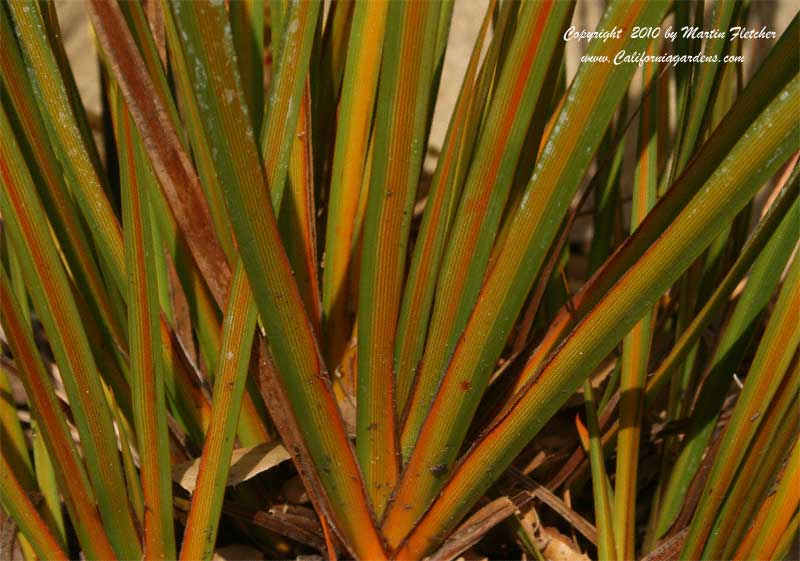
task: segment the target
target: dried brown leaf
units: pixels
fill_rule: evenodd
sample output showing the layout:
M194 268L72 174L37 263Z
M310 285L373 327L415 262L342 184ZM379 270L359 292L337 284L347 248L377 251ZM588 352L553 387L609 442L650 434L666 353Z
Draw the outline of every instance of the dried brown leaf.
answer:
M226 482L226 486L233 486L252 478L290 458L288 451L280 444L273 442L249 447L234 449L231 460L229 474ZM191 461L173 466L172 471L173 480L190 493L194 492L198 475L200 470L201 457Z
M428 558L428 561L450 561L477 543L488 531L513 513L517 511L518 507L509 497L504 496L492 501L470 517L449 537L438 551Z

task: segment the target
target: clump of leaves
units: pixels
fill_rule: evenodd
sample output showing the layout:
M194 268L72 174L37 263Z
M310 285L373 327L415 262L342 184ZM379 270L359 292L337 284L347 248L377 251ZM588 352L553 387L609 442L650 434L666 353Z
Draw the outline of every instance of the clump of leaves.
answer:
M433 173L423 172L454 3L439 2L235 0L199 2L88 0L103 79L102 127L92 127L65 55L53 3L11 0L0 6L2 97L0 159L2 365L0 500L4 508L4 559L16 542L25 559L210 559L220 545L247 543L278 559L315 549L332 559L452 559L469 549L495 557L587 555L603 559L783 558L798 534L798 424L800 279L798 175L800 22L796 16L746 81L741 63L617 64L586 61L567 82L563 35L573 19L575 3L489 1ZM749 23L749 5L720 0L694 4L613 0L598 27L625 32L587 46L593 61L620 52L741 55L745 44L717 37L668 41L633 29L691 25L721 29ZM593 235L589 244L573 242L588 223Z

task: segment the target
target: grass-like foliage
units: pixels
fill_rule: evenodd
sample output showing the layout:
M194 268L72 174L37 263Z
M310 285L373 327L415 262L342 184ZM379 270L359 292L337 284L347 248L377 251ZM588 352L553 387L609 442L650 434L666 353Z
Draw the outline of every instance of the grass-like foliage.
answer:
M2 325L0 376L0 500L3 510L0 550L3 559L203 559L234 544L275 560L308 554L365 560L478 558L595 559L783 559L798 535L800 343L800 207L797 162L800 145L800 19L773 38L668 36L639 29L747 27L753 19L749 2L609 1L583 64L565 56L565 32L574 22L575 2L490 0L460 85L442 83L454 1L86 0L102 81L101 112L84 108L63 44L54 3L12 0L0 4L0 310ZM443 143L425 168L438 92L456 86L459 92ZM622 52L679 57L681 61L609 62Z

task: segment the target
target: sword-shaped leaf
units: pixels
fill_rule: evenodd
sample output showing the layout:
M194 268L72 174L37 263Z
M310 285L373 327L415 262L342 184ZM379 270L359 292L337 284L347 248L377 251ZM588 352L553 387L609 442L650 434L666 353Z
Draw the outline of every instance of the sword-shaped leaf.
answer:
M634 71L631 65L618 66L588 63L581 66L558 116L524 195L514 212L507 240L481 285L477 301L453 350L435 397L428 411L413 452L384 523L391 544L396 546L441 487L457 455L495 364L500 355L558 227ZM665 3L613 2L607 11L601 24L602 29L658 24L666 11ZM591 45L592 54L612 56L621 49L641 49L647 40L633 39L620 32L619 38Z
M550 359L532 377L522 393L484 433L458 464L434 503L425 513L398 551L397 558L408 559L424 553L450 529L499 474L505 468L594 368L713 239L724 225L750 200L757 190L799 146L800 128L793 116L800 108L800 77L796 76L762 113L694 198L644 254L617 282L578 325Z

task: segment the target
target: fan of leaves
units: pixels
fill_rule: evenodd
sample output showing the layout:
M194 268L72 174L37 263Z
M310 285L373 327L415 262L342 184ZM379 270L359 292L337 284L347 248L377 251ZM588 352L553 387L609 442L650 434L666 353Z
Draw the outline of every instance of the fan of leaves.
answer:
M796 16L759 61L745 39L722 37L665 39L650 30L665 24L724 30L751 22L749 3L612 0L597 29L624 31L587 44L587 58L568 79L564 35L573 20L575 2L489 0L434 169L424 168L455 2L223 0L87 0L102 75L102 116L87 114L64 50L54 3L11 0L0 5L0 164L2 361L0 371L0 500L4 509L4 559L17 543L25 559L210 559L219 544L248 543L278 559L310 549L362 559L452 559L471 547L499 556L580 557L580 548L601 559L783 558L798 532L800 280L798 191L800 23ZM596 62L621 51L651 55L642 65Z

